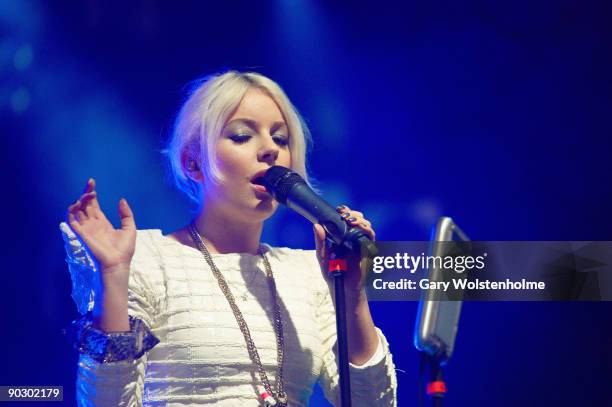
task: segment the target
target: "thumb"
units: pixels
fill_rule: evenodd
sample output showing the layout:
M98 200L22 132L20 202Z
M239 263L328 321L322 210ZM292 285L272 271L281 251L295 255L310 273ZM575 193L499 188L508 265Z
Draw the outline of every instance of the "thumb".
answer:
M121 229L124 230L135 229L135 222L132 210L130 208L126 200L122 198L119 203L119 214L121 222Z
M325 236L326 238L326 233L323 227L319 224L314 224L313 229L317 254L318 254L321 259L325 258L326 247Z

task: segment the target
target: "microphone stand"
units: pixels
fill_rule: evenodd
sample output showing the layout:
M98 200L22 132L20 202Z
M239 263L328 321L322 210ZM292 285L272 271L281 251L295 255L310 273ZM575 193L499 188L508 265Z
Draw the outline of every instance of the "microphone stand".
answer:
M422 394L424 391L431 400L431 405L434 407L442 407L444 398L447 391L446 384L443 378L442 364L443 360L439 354L434 355L430 355L421 350L420 354L421 364L420 362L419 382L419 405L424 406L423 401ZM427 363L429 366L429 379L427 382L426 386L422 387L425 374L425 367Z
M334 279L335 305L337 336L338 364L340 391L340 405L343 407L351 407L350 377L348 353L346 307L345 301L344 278L348 268L346 259L347 251L345 247L332 242L330 247L331 253L328 267L328 271Z

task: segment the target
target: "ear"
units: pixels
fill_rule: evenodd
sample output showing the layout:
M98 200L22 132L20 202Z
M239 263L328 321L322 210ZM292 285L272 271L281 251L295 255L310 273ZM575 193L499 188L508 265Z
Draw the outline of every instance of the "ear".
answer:
M186 176L192 180L196 182L203 182L204 178L202 173L200 160L198 158L192 151L184 151L181 155L181 163L183 171Z

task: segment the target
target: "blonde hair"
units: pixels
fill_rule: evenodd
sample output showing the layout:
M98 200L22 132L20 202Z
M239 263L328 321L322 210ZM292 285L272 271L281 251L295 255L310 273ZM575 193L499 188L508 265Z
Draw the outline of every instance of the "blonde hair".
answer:
M289 135L289 149L291 156L291 169L299 174L309 183L306 167L306 156L307 148L310 144L310 132L297 110L277 83L259 73L251 72L228 71L224 73L214 74L195 81L187 98L178 113L168 145L164 152L168 160L170 169L175 185L192 200L199 204L202 198L201 184L191 179L186 173L183 161L183 154L188 153L202 171L206 182L218 183L222 181L222 177L216 165L216 142L226 122L237 108L245 94L251 88L262 90L272 98L278 106L288 127Z

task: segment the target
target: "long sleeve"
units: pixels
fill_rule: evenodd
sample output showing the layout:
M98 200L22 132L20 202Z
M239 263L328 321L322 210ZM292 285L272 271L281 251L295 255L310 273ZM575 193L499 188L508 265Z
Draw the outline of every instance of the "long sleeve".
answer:
M147 353L138 359L102 364L83 354L79 358L76 384L77 402L79 406L142 406L145 369L147 361ZM149 329L153 330L156 325L155 317L158 313L159 298L154 295L153 289L146 276L156 271L151 269L153 264L160 264L150 261L156 255L148 241L149 237L138 234L136 249L130 268L128 299L128 314L142 320ZM66 224L62 223L61 228L66 245L67 259L73 279L73 297L80 311L92 310L95 299L91 293L93 286L87 287L87 283L92 284L96 275L95 264L76 236ZM75 275L75 271L82 272L81 277Z
M384 357L374 363L369 362L376 361L374 357L362 367L349 364L352 400L352 406L396 406L396 396L397 382L395 368L386 338L380 329L375 328L382 344ZM335 311L329 291L325 285L320 291L319 296L320 300L316 316L324 351L323 356L323 364L320 379L321 386L327 399L338 406L339 401L339 376L337 364L337 349L336 344L337 340Z

